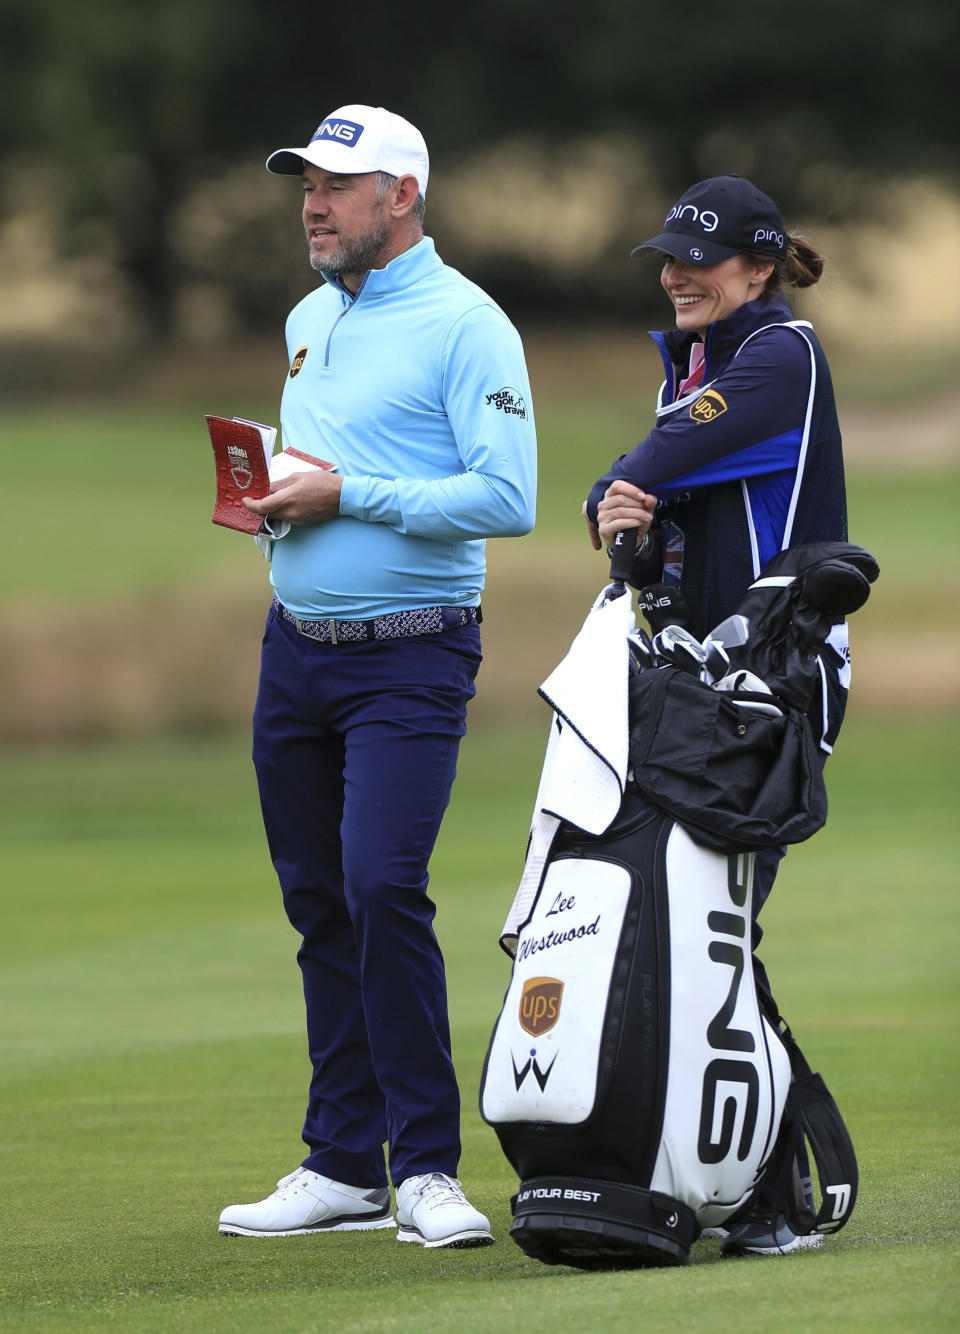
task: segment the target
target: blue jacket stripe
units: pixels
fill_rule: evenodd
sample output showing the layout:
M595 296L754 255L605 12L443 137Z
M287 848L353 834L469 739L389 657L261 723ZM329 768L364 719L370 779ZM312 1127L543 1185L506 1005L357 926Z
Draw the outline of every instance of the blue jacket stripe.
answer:
M657 498L667 498L689 489L747 477L795 469L805 443L804 432L798 428L714 460L657 488ZM809 412L805 429L809 430Z
M797 323L790 326L804 339L809 351L811 372L810 385L804 423L802 441L797 464L796 478L782 541L782 549L787 549L790 544L795 514L802 487L817 383L817 367L812 343Z

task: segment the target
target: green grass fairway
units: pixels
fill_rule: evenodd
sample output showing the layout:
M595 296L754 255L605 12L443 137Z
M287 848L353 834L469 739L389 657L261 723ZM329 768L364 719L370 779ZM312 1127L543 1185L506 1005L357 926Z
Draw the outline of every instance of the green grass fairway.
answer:
M433 871L439 928L448 962L456 1059L464 1094L464 1180L472 1199L491 1215L498 1243L487 1250L437 1254L397 1245L391 1232L254 1241L218 1238L215 1219L224 1203L258 1197L298 1162L307 1065L293 932L286 926L261 835L246 738L116 745L75 751L7 750L0 780L0 844L4 869L4 925L0 940L2 1219L0 1226L0 1329L23 1331L444 1331L566 1334L581 1330L838 1331L947 1331L956 1328L958 1200L956 933L956 718L921 723L851 717L830 768L831 820L821 835L791 853L768 911L762 952L783 1008L847 1117L862 1165L860 1203L850 1226L822 1250L782 1259L720 1260L717 1242L698 1242L689 1268L593 1275L528 1261L507 1236L513 1175L475 1107L480 1064L508 974L495 940L519 873L546 725L546 710L533 701L524 725L470 735Z
M6 412L0 422L0 448L15 460L20 497L6 524L9 551L16 557L0 566L0 601L93 602L119 596L158 606L180 587L260 587L264 566L250 539L210 524L215 491L213 461L201 408L170 402L135 411L130 404L99 404ZM935 595L946 588L955 593L956 513L960 498L960 468L955 454L937 469L867 471L862 464L848 467L850 539L872 548L884 574L871 601L898 608L904 591L924 615L928 597L955 627L957 615ZM585 399L579 387L548 400L538 414L540 453L537 524L534 534L521 542L493 543L491 550L515 549L518 565L543 566L553 580L572 567L592 568L601 583L607 571L602 557L590 555L579 507L593 481L636 439L649 414L645 399L638 418L635 395L609 395L598 402ZM237 412L261 420L273 420L277 410L240 395ZM218 396L209 410L230 411ZM893 571L902 580L894 592Z
M8 560L0 567L6 653L0 656L2 736L140 737L78 748L6 747L0 767L0 1329L42 1334L579 1334L580 1331L928 1331L956 1328L958 1197L956 453L914 468L908 432L878 470L868 447L849 468L851 539L871 548L882 578L852 626L857 670L888 666L860 714L856 688L837 755L829 762L830 823L810 844L791 851L766 914L762 953L784 1011L815 1068L822 1069L856 1140L862 1176L860 1202L850 1226L821 1250L782 1259L721 1261L717 1242L698 1242L686 1269L593 1275L528 1261L509 1239L509 1198L517 1181L476 1109L484 1050L508 979L508 962L495 943L519 875L548 722L533 690L567 647L607 571L605 559L588 551L579 509L590 482L630 446L650 417L652 384L632 380L632 356L606 367L607 344L581 348L587 361L538 353L534 385L542 472L536 532L521 541L491 543L485 645L488 656L460 774L432 868L439 931L448 963L455 1057L464 1095L462 1174L471 1198L491 1216L498 1243L480 1252L423 1252L386 1232L268 1240L219 1239L215 1220L225 1203L259 1198L303 1157L300 1128L308 1077L295 937L286 924L259 819L247 737L161 738L162 727L231 726L249 715L257 629L266 597L266 570L251 541L211 525L215 476L202 413L275 420L283 369L155 383L151 393L8 409L0 427L17 479L17 501L6 521ZM921 384L871 368L854 402L918 406ZM637 342L637 376L655 376L651 350ZM949 383L937 357L931 385Z

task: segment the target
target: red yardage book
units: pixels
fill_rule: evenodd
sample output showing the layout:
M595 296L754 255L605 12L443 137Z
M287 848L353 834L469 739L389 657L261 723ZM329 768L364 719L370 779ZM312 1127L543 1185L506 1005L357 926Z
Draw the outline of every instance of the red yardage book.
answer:
M215 458L217 490L216 503L212 518L212 523L256 535L263 527L264 517L247 510L242 503L243 497L260 498L270 493L269 466L276 434L275 428L235 419L228 419L207 414L206 419Z

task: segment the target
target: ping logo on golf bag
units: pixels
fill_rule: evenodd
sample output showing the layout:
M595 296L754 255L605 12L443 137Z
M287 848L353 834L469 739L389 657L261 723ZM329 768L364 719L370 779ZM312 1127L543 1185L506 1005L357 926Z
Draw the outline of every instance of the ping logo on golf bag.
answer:
M833 1197L833 1211L830 1221L842 1219L850 1208L852 1197L852 1189L851 1184L846 1183L836 1186L826 1186L823 1193Z
M742 1114L737 1156L741 1162L748 1157L756 1128L759 1100L759 1075L753 1062L729 1054L709 1061L703 1075L697 1154L703 1163L720 1163L732 1148L738 1112ZM754 1053L757 1044L751 1032L731 1026L745 969L750 967L747 918L743 912L710 911L707 917L707 925L716 938L709 943L708 956L710 961L733 968L728 994L707 1027L707 1041L711 1049L728 1053ZM728 857L728 892L733 906L742 909L746 902L753 871L753 855L741 854Z
M527 980L523 986L519 1007L519 1021L522 1028L536 1038L545 1033L555 1026L560 1014L560 1006L564 983L554 978L544 977L535 977Z
M706 390L690 407L689 414L690 418L701 425L712 421L727 410L727 404L721 395L713 390Z

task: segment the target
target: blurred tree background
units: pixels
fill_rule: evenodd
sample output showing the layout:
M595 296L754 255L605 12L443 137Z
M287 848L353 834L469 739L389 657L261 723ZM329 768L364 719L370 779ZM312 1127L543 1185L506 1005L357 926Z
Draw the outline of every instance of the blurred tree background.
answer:
M897 182L914 183L913 216L929 204L930 183L953 188L958 162L952 63L960 38L958 10L937 0L809 0L802 8L691 2L679 13L647 0L489 0L484 5L350 6L333 15L259 0L159 0L148 6L116 0L0 0L0 202L8 296L0 333L6 343L48 339L117 348L148 339L200 341L263 333L310 282L296 240L291 194L262 174L263 159L276 145L303 142L326 112L349 100L388 105L423 127L433 156L429 224L445 257L488 286L516 318L632 318L656 297L624 262L630 246L656 227L676 193L703 176L733 170L752 177L779 201L789 224L872 226L898 202Z
M263 608L265 573L254 551L208 523L213 489L202 411L277 420L285 312L318 281L306 263L296 181L267 176L263 160L276 147L304 142L327 112L348 101L386 105L419 124L432 152L426 224L443 258L492 292L519 326L529 353L543 464L537 532L523 544L491 543L486 698L523 700L569 641L579 603L603 576L584 550L578 505L591 480L646 430L659 367L643 333L664 319L655 264L630 261L629 248L657 230L676 194L701 177L735 170L756 180L829 258L825 279L795 303L818 326L837 376L859 542L894 529L903 557L900 575L882 550L883 584L860 621L877 625L912 584L916 559L937 573L926 594L930 621L960 596L940 545L958 491L956 355L960 347L960 188L953 65L960 35L958 10L940 0L810 0L802 7L692 1L677 11L646 0L489 0L484 4L357 5L326 12L251 0L0 0L0 439L18 488L0 580L5 627L0 667L0 739L245 722L253 692L255 627ZM904 476L924 502L903 527ZM927 664L932 653L916 626L912 641Z

